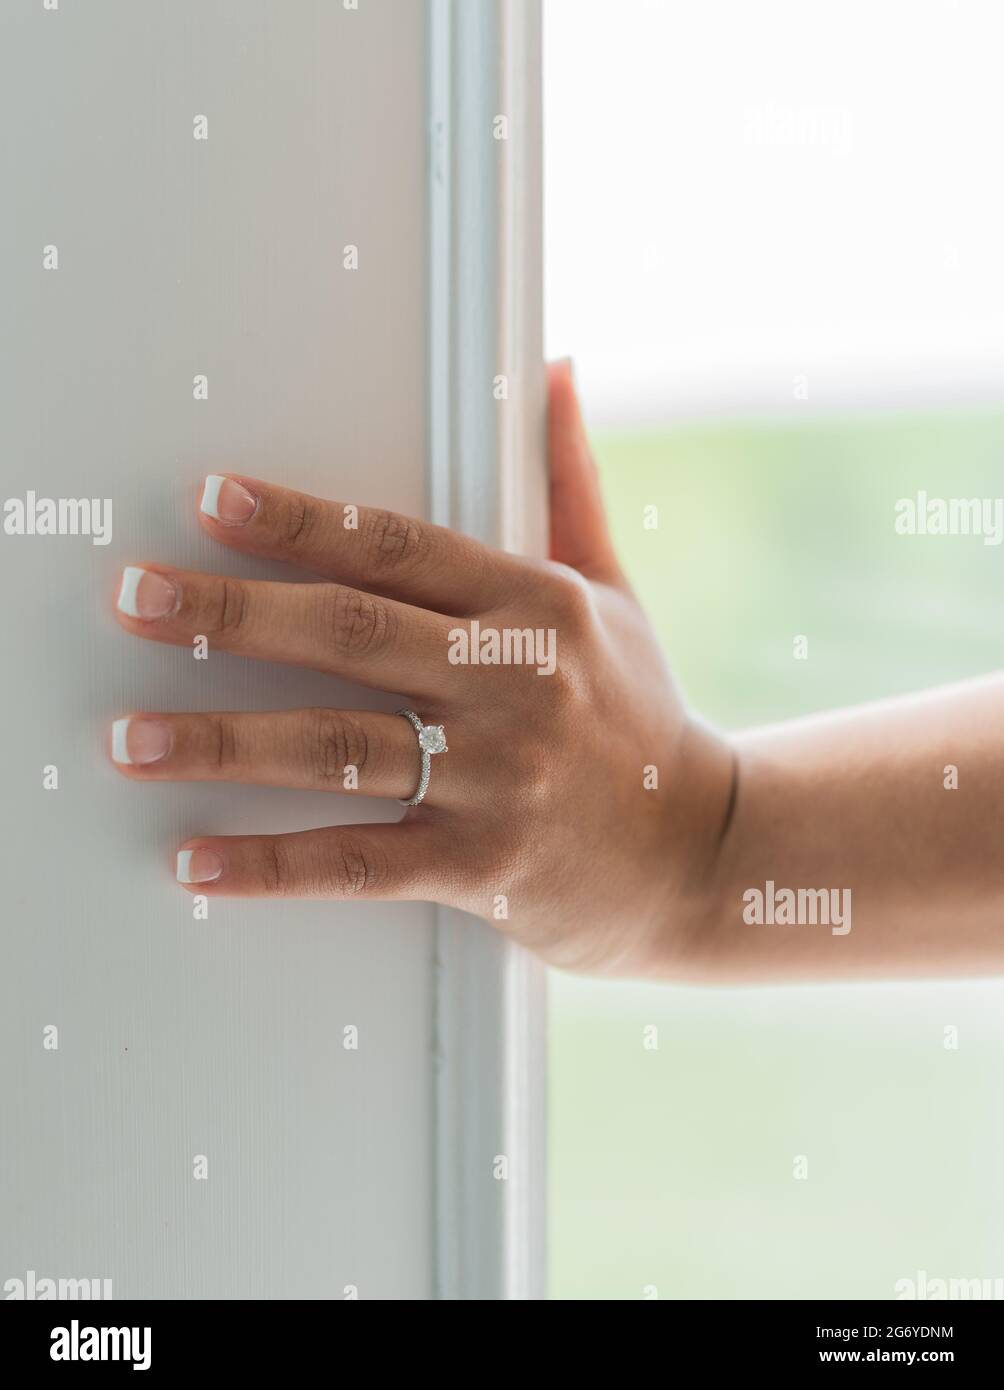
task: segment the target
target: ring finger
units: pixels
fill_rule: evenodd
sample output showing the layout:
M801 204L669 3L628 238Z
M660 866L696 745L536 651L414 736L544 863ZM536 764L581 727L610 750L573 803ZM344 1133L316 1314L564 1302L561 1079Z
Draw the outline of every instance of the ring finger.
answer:
M185 781L226 781L301 789L346 791L369 796L405 799L415 794L421 771L421 756L414 727L400 715L369 711L312 708L268 713L137 714L115 721L111 734L112 760L125 774L140 780ZM448 756L435 755L426 803L446 807L460 804Z

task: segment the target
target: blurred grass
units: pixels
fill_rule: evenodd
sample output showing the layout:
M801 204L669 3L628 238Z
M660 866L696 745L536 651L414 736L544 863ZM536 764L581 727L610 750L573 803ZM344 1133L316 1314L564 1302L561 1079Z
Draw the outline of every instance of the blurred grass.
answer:
M652 1285L661 1297L891 1297L899 1277L1004 1276L1004 1212L998 1176L1004 1153L1001 1095L1000 986L995 983L695 992L664 987L600 984L551 975L550 1248L553 1298L638 1298ZM895 502L903 496L992 497L1004 496L1004 411L751 424L731 422L594 438L617 547L694 707L725 728L775 720L983 673L999 667L1002 546L987 546L977 537L908 537L894 532ZM959 1052L945 1052L942 1031L950 1023L961 1027ZM643 1028L659 1027L659 1051L643 1049ZM799 1153L810 1161L807 1182L791 1177ZM793 659L795 636L808 637L808 660ZM658 529L644 528L645 507L658 507Z

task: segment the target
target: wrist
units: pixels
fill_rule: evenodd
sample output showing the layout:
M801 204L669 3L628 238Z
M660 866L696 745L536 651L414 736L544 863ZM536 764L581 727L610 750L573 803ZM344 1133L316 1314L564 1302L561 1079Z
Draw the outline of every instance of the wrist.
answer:
M665 876L667 862L673 864L667 900L662 908L656 940L652 973L679 981L710 981L713 977L713 963L709 957L709 944L722 911L726 864L730 857L735 836L741 780L739 750L728 737L688 715L680 735L678 756L674 763L674 785L680 789L667 806L667 851L661 874Z

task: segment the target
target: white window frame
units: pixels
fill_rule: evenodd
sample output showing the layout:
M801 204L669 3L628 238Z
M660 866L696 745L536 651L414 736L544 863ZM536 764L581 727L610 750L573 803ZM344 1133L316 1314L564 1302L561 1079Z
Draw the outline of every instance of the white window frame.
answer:
M539 0L429 0L429 429L430 511L432 519L511 550L542 556L547 542L546 404L542 322L542 163L541 14ZM441 909L437 919L436 988L436 1296L445 1299L533 1299L545 1296L545 1112L546 1066L545 977L543 967L503 934L458 912ZM496 400L492 384L500 374L507 378L508 398ZM506 139L496 138L493 123L499 115L507 120ZM495 1176L504 1156L507 1176Z

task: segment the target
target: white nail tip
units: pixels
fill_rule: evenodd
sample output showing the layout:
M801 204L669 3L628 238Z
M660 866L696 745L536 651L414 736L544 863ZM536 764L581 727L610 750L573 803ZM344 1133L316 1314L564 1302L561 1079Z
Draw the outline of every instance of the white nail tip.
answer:
M202 513L214 519L219 520L218 502L220 491L226 479L219 475L207 475L200 505Z
M185 884L191 884L193 880L190 875L190 867L194 851L188 850L178 852L176 872L178 882Z
M142 568L129 566L125 568L123 572L122 581L117 603L119 610L129 616L136 618L140 616L136 603L138 587L146 572Z
M128 717L115 720L112 725L112 757L116 763L129 765L132 761L128 753L127 744L127 732L130 721Z

